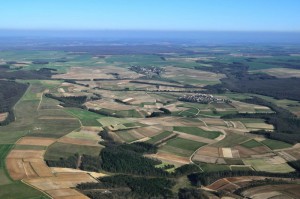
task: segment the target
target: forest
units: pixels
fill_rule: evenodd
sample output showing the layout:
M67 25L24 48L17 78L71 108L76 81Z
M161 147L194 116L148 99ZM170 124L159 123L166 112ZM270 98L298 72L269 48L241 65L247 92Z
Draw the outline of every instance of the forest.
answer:
M300 90L297 85L300 85L300 78L276 78L276 77L261 73L253 74L248 73L249 66L245 63L239 62L226 63L216 62L209 61L211 62L203 62L206 63L212 64L213 67L195 67L195 69L204 70L217 73L222 73L226 75L226 78L221 79L221 84L211 85L204 87L211 93L224 93L227 89L233 92L246 93L252 93L269 96L273 97L277 99L281 99L300 100Z
M8 112L8 116L7 117L4 121L0 122L0 126L2 126L6 125L15 120L15 117L13 112L13 108L14 106L17 102L23 95L27 89L28 87L28 85L26 84L18 83L14 81L0 80L0 113L3 113Z
M56 96L52 94L46 93L48 94L45 94L46 97L54 99L60 101L61 103L60 105L64 107L70 107L83 108L83 104L87 101L87 96L72 96L64 97Z
M258 176L273 177L286 178L295 179L300 177L300 173L295 172L293 173L273 173L261 171L257 171L251 170L245 171L239 170L241 171L223 171L207 172L197 173L193 173L189 175L188 176L189 179L194 186L202 186L200 185L206 186L214 182L219 179L224 178L230 177L245 176Z

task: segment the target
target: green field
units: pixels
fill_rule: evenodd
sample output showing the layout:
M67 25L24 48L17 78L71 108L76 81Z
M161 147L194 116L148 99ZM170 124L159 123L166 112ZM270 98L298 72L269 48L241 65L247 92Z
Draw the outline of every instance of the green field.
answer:
M131 128L138 127L142 127L147 126L138 122L133 122L135 123L124 123L123 125L126 127Z
M292 147L293 145L280 141L268 139L265 140L261 142L261 143L265 145L271 149L273 150L287 148Z
M199 163L199 164L201 168L204 172L209 172L224 171L228 171L230 170L229 166L225 165L215 164L203 163Z
M146 142L153 144L171 135L172 133L173 132L165 131L153 137L151 137L151 139Z
M106 127L104 126L108 126L112 125L112 126L120 124L130 123L130 121L125 119L112 117L103 117L97 120L102 124L102 126Z
M75 131L73 132L72 132L66 135L66 137L78 139L82 139L91 140L97 141L101 138L100 137L99 135L95 133L95 134L81 132Z
M10 178L9 178L5 168L5 159L10 150L13 146L14 145L10 145L6 144L8 145L0 145L0 185L8 184L12 183L11 182Z
M231 133L229 134L222 140L212 145L212 146L217 147L233 147L243 142L244 142L249 139L248 137L234 133Z
M267 160L263 159L247 159L242 161L246 164L244 165L250 165L257 171L264 171L274 173L287 173L292 172L295 170L287 164L286 163L278 164L270 164Z
M101 114L109 116L121 117L125 118L127 117L140 118L143 116L140 113L133 109L131 110L123 110L117 111L105 108L103 108L99 111L101 111Z
M21 150L46 150L47 147L46 146L42 146L28 145L16 145L15 144L14 149Z
M7 199L49 199L49 197L45 195L41 192L31 187L26 185L19 181L16 182L11 184L9 184L0 186L0 198Z
M198 136L211 139L214 139L220 136L221 134L220 132L212 131L205 131L197 127L193 127L179 126L175 126L174 129L174 131L177 131L189 134Z
M81 121L82 125L87 126L101 126L101 124L96 120L103 117L102 115L98 114L85 110L81 109L69 108L64 110L66 111L66 112L76 117Z
M94 156L98 156L102 148L102 146L88 146L69 144L57 142L48 147L48 150L46 151L45 158L47 160L57 160L62 157L62 158L66 158L73 155L77 153L80 154L84 154Z
M252 139L252 140L247 141L241 144L241 146L243 146L247 148L251 148L263 146L260 142L257 141Z
M176 115L186 117L192 117L197 115L198 111L199 110L195 108L191 108L189 109L184 111L176 112L173 114Z
M203 146L207 144L199 142L194 141L181 138L175 138L170 140L169 140L166 145L169 146L175 147L186 150L193 151L194 151Z
M137 138L132 135L130 131L122 130L120 131L116 131L115 133L124 141L129 143L134 141L138 140Z
M230 167L232 171L249 171L253 170L252 167L246 166L232 166Z
M80 123L75 119L70 119L66 120L62 119L39 119L35 121L35 122L33 130L28 133L29 136L46 137L55 138L59 138L71 132L76 129L80 128Z

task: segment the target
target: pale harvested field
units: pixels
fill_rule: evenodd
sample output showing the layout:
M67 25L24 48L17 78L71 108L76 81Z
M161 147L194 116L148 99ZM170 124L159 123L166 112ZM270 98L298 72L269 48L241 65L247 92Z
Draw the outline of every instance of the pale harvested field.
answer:
M246 129L245 125L241 122L239 121L230 121L231 124L232 122L233 128L242 129Z
M214 140L198 136L189 134L176 131L174 131L177 135L178 133L178 137L183 138L189 140L198 141L196 142L201 142L205 143L210 144L214 142Z
M7 111L6 113L0 113L0 122L4 121L7 117L8 115Z
M205 146L201 148L196 152L196 155L203 155L213 157L220 157L219 150L219 148L209 146Z
M209 126L211 125L216 126L227 126L227 125L224 120L220 119L208 118L202 118L200 119L208 125Z
M24 181L39 189L46 191L46 190L61 189L65 188L76 187L77 184L89 182L97 182L96 180L89 175L85 173L60 173L62 174L57 173L56 176L44 178L25 179Z
M67 188L65 189L59 189L44 191L47 193L52 197L56 199L89 199L87 198L89 197L85 196L76 190L74 189Z
M110 73L116 73L120 74L120 78L131 78L135 79L144 75L138 74L125 68L118 67L112 66L108 66L104 68L99 67L97 68L77 67L71 67L67 73L63 74L61 74L53 75L52 78L71 79L117 79Z
M7 157L7 159L13 158L18 159L28 158L33 159L43 159L43 156L45 152L45 150L19 150L13 149L15 150L11 150Z
M98 109L107 108L107 109L119 111L124 110L131 110L135 108L137 108L132 106L119 103L116 102L112 100L108 100L102 99L101 100L91 101L84 104L86 106L89 108L94 109Z
M260 71L276 77L281 78L288 78L295 77L299 78L300 76L300 70L287 68L270 68L272 69L258 70Z
M96 146L100 146L99 145L97 140L85 139L80 139L68 137L63 137L59 139L58 142L63 143L71 144L80 145Z
M87 173L93 177L96 178L107 176L107 175L103 173L93 172L89 172L77 169L68 168L54 167L49 168L51 169L52 173L56 174L57 173Z
M285 150L284 152L290 155L296 159L299 160L300 158L300 150L298 149L292 149L290 150Z
M127 131L130 132L138 132L138 133L143 135L144 136L148 137L152 137L157 135L163 132L163 129L159 126L150 126L146 127L143 127Z
M31 137L24 137L22 138L15 144L20 145L26 145L43 146L48 146L55 142L57 140L52 138L47 138Z
M61 93L65 93L65 92L64 88L58 88L58 92Z
M217 157L208 156L204 155L195 154L192 159L194 160L192 161L197 161L201 162L210 163L214 164L217 163L217 162L219 158Z
M270 130L274 130L274 126L269 124L263 123L245 123L245 125L247 128L254 129L263 129Z
M222 148L223 156L223 157L228 158L233 158L233 156L231 148Z
M199 79L209 81L217 81L225 76L222 74L218 74L204 71L192 69L185 68L181 68L169 66L167 67L165 67L166 72L162 75L167 78L178 77L182 77Z
M191 163L190 162L190 161L188 157L183 157L168 153L159 152L156 154L146 155L146 157L150 157L160 159L158 160L170 162L178 165L178 164L182 165Z

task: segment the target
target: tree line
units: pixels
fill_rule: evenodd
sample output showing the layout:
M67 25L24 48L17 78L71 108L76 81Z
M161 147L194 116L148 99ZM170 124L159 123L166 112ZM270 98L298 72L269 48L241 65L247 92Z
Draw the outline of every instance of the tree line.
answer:
M258 97L253 97L250 99L241 100L244 102L270 107L269 108L275 112L273 113L254 113L256 114L240 113L236 114L226 115L222 117L223 119L242 118L260 118L265 119L267 123L272 124L275 128L275 132L271 133L263 130L252 132L250 133L263 135L268 138L282 141L287 142L293 144L300 142L300 119L296 116L287 110L277 106L273 103Z

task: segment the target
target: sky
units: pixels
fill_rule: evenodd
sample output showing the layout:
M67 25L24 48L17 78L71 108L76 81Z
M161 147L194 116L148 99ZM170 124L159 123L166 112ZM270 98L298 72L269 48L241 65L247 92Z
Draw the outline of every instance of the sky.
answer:
M53 30L155 30L190 31L283 31L300 32L300 0L0 0L0 29Z

